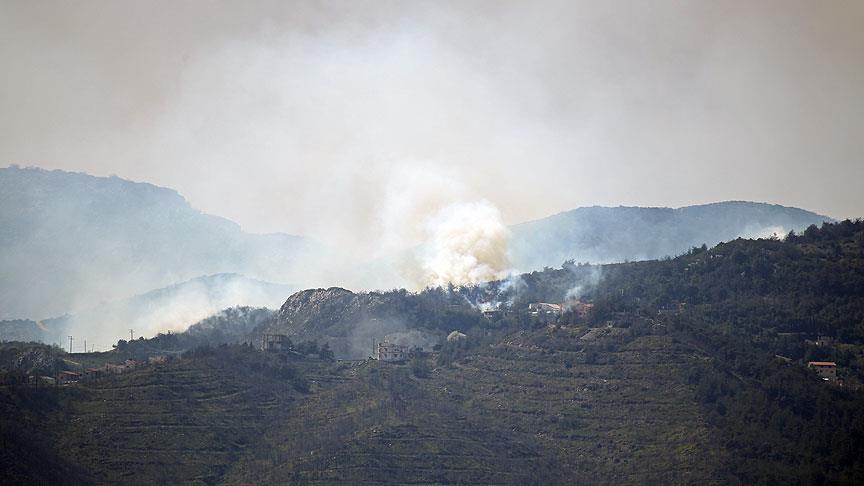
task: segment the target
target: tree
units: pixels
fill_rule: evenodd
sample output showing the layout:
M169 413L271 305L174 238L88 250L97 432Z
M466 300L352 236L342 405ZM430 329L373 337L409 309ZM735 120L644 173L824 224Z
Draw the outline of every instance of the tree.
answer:
M315 355L319 354L320 350L319 346L316 340L309 341L300 342L296 347L297 352L303 355Z
M411 360L410 364L410 368L415 377L420 378L425 378L429 376L430 370L428 364L426 360L423 356L418 353L415 353Z

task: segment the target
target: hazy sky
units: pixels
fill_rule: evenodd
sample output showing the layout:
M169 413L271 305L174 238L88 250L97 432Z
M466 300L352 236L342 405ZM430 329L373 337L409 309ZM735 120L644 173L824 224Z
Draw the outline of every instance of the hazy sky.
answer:
M121 1L0 1L0 165L21 164L124 177L176 188L201 210L234 219L250 231L306 233L330 241L384 237L397 246L412 238L412 231L390 231L450 202L489 200L510 224L589 204L675 206L742 198L793 205L836 217L864 216L864 1L593 1L457 2Z

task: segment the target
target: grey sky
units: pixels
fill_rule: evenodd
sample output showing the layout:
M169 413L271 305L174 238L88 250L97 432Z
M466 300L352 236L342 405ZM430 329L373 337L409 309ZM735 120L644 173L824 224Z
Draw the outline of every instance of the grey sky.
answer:
M0 11L0 166L14 163L121 176L176 188L200 209L235 220L249 230L308 234L330 241L371 241L393 247L412 243L417 230L395 231L449 202L487 199L499 208L506 222L517 222L584 205L682 205L732 199L766 201L802 207L836 217L864 216L864 28L863 1L460 2L117 1L43 2L1 0Z

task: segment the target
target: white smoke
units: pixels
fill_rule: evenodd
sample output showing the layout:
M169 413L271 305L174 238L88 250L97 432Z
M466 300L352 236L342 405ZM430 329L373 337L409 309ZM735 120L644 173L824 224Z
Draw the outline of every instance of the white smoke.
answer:
M236 275L213 275L192 280L127 299L102 304L64 318L65 332L75 336L76 342L83 344L84 338L104 351L119 339L129 339L129 329L133 329L135 337L152 337L158 333L170 331L177 332L186 330L189 326L228 307L241 306L277 308L294 288L287 286L271 284Z
M481 312L509 309L513 307L515 301L521 292L529 288L521 275L515 271L511 270L506 278L498 282L497 285L481 285L486 291L479 300L472 301L466 297L466 301L473 307Z
M781 226L774 225L776 226L749 226L741 232L740 237L746 239L764 239L773 238L784 239L788 233L789 230Z
M602 267L597 265L579 265L569 267L576 280L573 286L565 293L564 300L565 307L571 308L579 301L584 294L598 285L602 277Z
M420 265L422 284L428 286L436 286L449 284L460 285L474 284L503 278L508 273L509 263L507 252L510 233L502 218L499 210L485 199L473 202L452 204L443 208L426 221L427 242L420 250Z
M441 340L433 334L416 329L412 329L402 332L391 333L385 335L384 339L389 342L400 345L420 348L426 350L430 350Z

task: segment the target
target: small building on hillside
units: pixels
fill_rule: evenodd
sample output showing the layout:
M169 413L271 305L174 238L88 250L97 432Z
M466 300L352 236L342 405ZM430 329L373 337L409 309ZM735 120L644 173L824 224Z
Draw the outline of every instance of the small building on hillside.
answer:
M538 302L539 303L529 303L528 308L529 313L533 316L542 315L549 315L560 316L563 312L562 305L558 304Z
M262 340L262 350L267 351L282 352L291 350L292 344L288 336L280 334L264 334Z
M560 318L563 313L563 306L559 304L538 302L528 304L528 311L529 317L537 323L544 324L555 322Z
M409 350L408 346L391 343L385 340L385 341L378 344L377 353L377 359L381 361L394 362L404 361L408 358Z
M58 384L77 383L81 377L81 373L72 371L62 371L56 376L56 381Z
M836 370L837 366L835 362L810 361L812 362L808 362L808 368L814 369L819 376L825 381L836 382L837 378Z
M834 343L834 339L830 336L820 335L815 342L816 347L817 346L824 347L829 347L833 345Z

